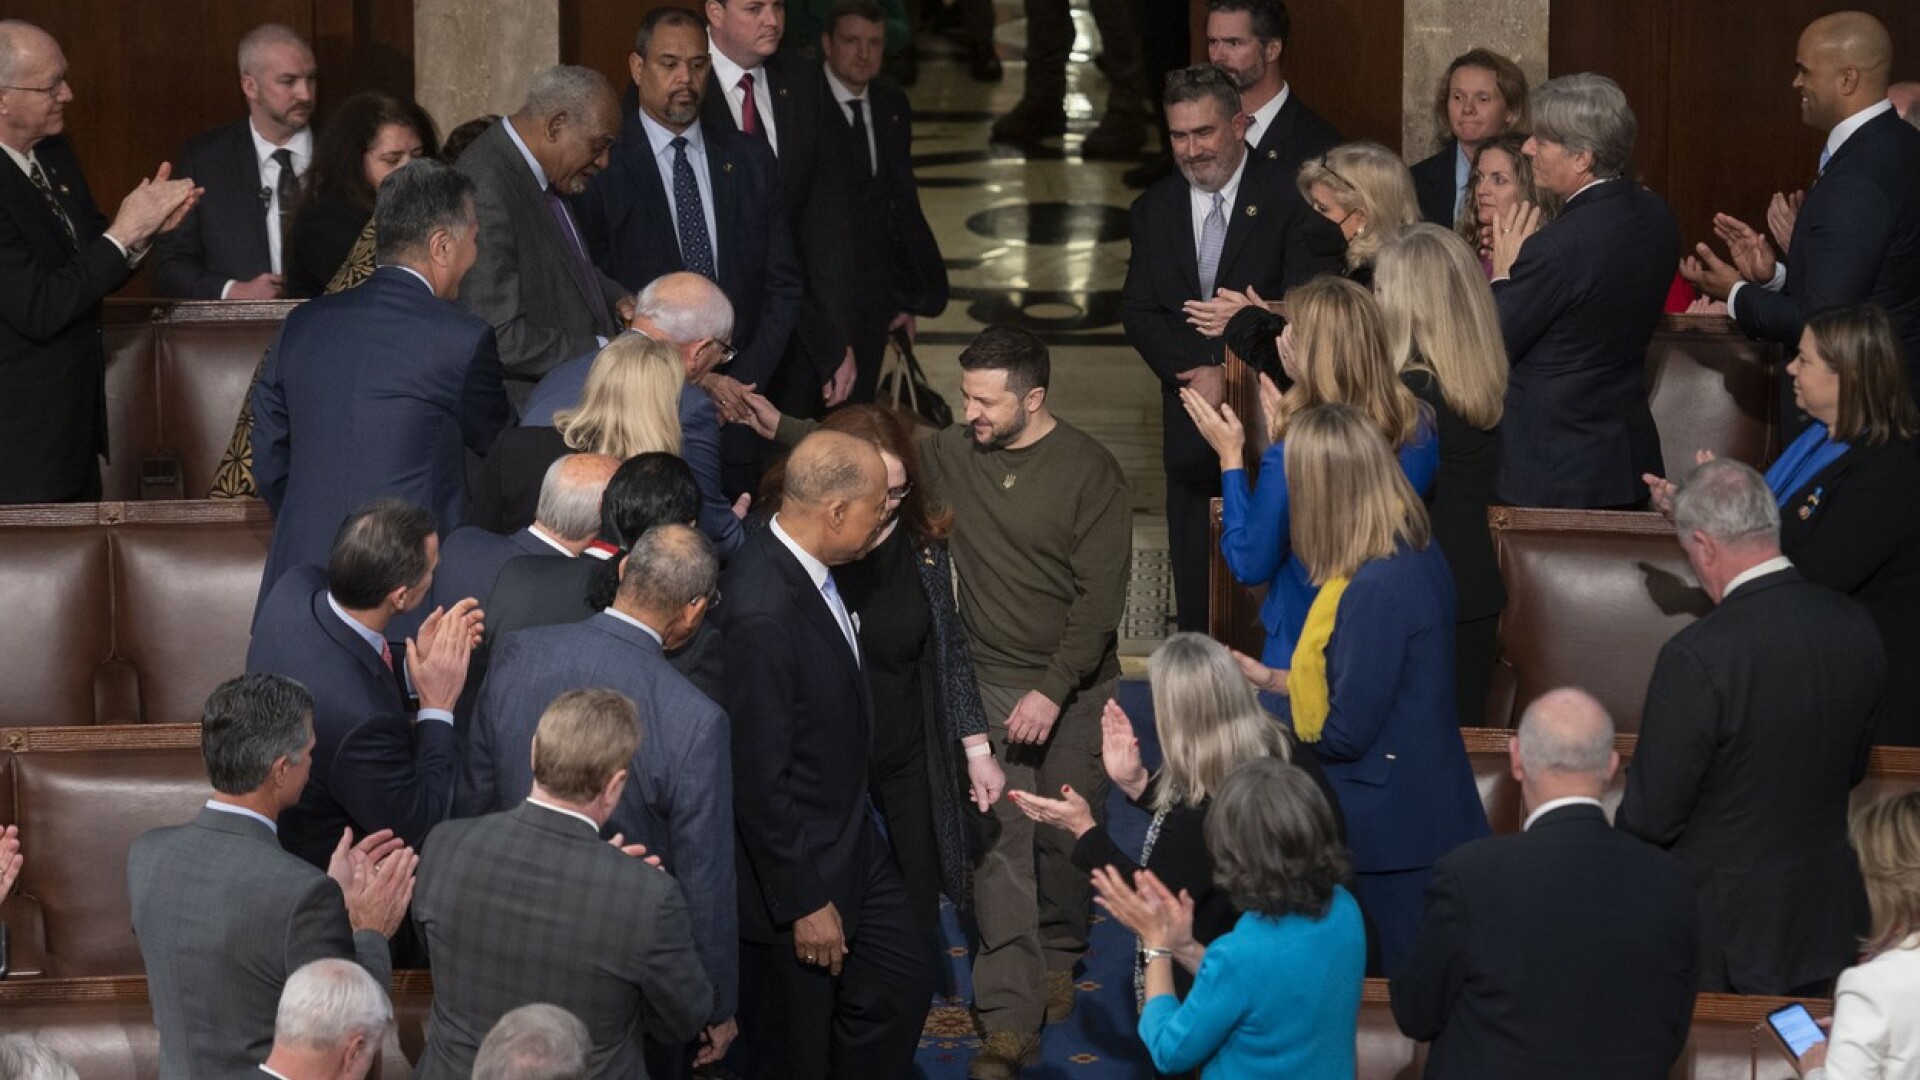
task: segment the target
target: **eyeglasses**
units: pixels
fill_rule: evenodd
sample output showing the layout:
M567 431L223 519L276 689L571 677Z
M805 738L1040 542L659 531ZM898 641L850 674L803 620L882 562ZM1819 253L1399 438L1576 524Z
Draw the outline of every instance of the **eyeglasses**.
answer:
M737 355L737 350L727 342L716 338L710 340L710 345L719 352L721 358L719 364L725 364L733 360Z
M889 501L902 501L913 491L913 485L910 481L899 486L888 488L886 494Z
M51 96L56 95L59 90L67 85L67 78L63 76L50 86L40 87L16 86L0 85L0 90L42 93Z
M717 608L722 603L722 591L716 586L705 598L707 602L706 606L709 611Z
M1357 187L1329 164L1329 154L1324 154L1319 158L1318 166L1340 185L1351 191L1357 191Z

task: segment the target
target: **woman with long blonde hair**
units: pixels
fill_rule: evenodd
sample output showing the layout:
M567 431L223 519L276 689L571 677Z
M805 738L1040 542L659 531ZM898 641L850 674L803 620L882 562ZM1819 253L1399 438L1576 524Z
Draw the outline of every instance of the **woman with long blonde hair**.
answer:
M1249 484L1244 465L1245 428L1230 406L1211 407L1194 391L1182 390L1182 401L1200 432L1219 457L1224 495L1222 550L1231 573L1243 584L1268 586L1260 616L1267 635L1262 659L1278 666L1286 665L1316 589L1289 547L1288 477L1283 466L1286 442L1293 418L1316 406L1334 402L1348 403L1364 415L1395 450L1414 489L1427 490L1439 464L1439 447L1431 416L1396 376L1388 354L1385 322L1371 293L1350 281L1323 275L1288 294L1289 323L1279 345L1283 368L1295 382L1284 394L1262 375L1262 398L1271 444L1262 456L1257 484Z
M1248 679L1264 691L1286 695L1294 734L1319 757L1344 812L1359 902L1379 931L1382 974L1395 975L1407 956L1420 920L1422 897L1438 859L1459 844L1489 833L1486 818L1454 714L1453 668L1450 655L1454 620L1451 574L1432 537L1427 511L1373 423L1351 405L1328 403L1294 417L1283 464L1293 496L1290 530L1294 555L1318 590L1292 656L1282 665L1243 662Z
M1497 620L1506 600L1486 516L1498 467L1497 427L1503 412L1507 378L1507 356L1491 291L1479 272L1474 254L1458 236L1436 225L1423 223L1396 231L1381 249L1376 262L1375 290L1385 318L1389 352L1403 382L1435 415L1440 447L1438 472L1427 499L1435 536L1452 569L1456 591L1456 681L1458 721L1464 725L1478 724L1485 713L1495 656Z
M498 532L514 532L533 523L542 478L553 461L569 453L602 453L624 461L642 453L661 452L679 455L683 446L678 404L686 373L679 352L671 345L634 331L615 336L594 358L577 406L555 412L552 426L519 426L503 432L486 458L473 493L468 522Z

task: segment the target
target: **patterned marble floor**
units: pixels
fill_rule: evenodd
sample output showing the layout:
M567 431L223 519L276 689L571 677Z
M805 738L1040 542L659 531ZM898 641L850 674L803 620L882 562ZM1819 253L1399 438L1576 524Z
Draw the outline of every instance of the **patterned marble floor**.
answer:
M1090 61L1098 43L1091 17L1084 9L1074 12L1078 36L1069 70L1068 131L1059 148L1030 155L988 143L988 129L1020 96L1023 64L1018 58L1025 27L1017 4L1001 4L997 36L1007 75L998 85L970 81L957 48L934 35L923 35L920 79L909 92L917 115L914 153L923 204L949 267L954 297L945 313L920 323L919 355L941 392L958 385L957 355L979 329L991 323L1016 322L1041 334L1052 351L1053 379L1050 401L1057 414L1096 436L1117 456L1130 483L1136 517L1134 575L1122 631L1122 652L1133 668L1164 636L1173 605L1167 571L1158 382L1122 336L1119 295L1128 263L1127 210L1135 194L1120 181L1125 163L1080 161L1077 147L1104 107L1105 83Z

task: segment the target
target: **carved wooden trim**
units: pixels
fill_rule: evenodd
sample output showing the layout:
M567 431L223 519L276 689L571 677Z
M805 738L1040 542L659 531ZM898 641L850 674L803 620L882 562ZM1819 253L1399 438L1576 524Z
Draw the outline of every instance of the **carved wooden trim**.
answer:
M1577 531L1635 535L1675 535L1672 522L1659 513L1644 511L1573 510L1500 506L1489 506L1487 513L1490 528L1496 531Z
M103 317L106 324L119 326L146 324L170 326L216 325L247 322L278 322L303 301L295 300L252 301L248 300L222 301L159 300L131 298L107 298L103 304Z
M23 978L0 981L0 1006L11 1005L105 1003L135 1004L148 1002L149 996L147 981L144 976L104 976L79 978ZM432 991L431 975L427 970L400 970L392 973L391 993L394 998L406 996L430 996Z
M1920 777L1920 747L1890 746L1873 746L1869 754L1868 773L1874 777ZM1509 738L1514 734L1513 730L1502 728L1467 727L1461 729L1462 740L1468 753L1490 754L1506 752ZM1630 758L1637 743L1637 735L1629 733L1615 736L1615 746L1623 758Z
M1734 320L1728 316L1717 314L1699 314L1669 313L1661 316L1656 329L1660 331L1673 331L1722 335L1744 335Z
M271 524L273 514L259 499L204 499L197 500L113 501L96 503L32 504L0 507L0 528L25 527L113 526L123 524L221 524L244 523Z
M148 725L75 725L0 729L0 747L15 753L50 753L113 750L198 750L202 744L200 724L152 724Z

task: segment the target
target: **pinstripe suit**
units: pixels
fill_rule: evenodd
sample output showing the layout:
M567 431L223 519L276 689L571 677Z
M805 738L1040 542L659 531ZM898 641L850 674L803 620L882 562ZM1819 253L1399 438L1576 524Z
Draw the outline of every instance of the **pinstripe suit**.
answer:
M352 931L339 886L317 868L282 850L273 832L260 822L241 815L205 808L192 823L151 830L138 838L129 852L128 879L134 929L139 941L161 1044L160 1080L223 1080L255 1077L272 1044L278 1000L286 979L303 964L322 958L356 959L385 987L390 977L388 942L377 931Z
M433 959L435 992L427 1042L415 1075L420 1080L463 1080L470 1075L477 1047L501 1015L523 1004L546 1002L565 1008L584 1022L590 1034L593 1076L624 1079L648 1075L640 1053L643 1029L666 1042L683 1043L697 1036L714 1006L714 991L694 947L687 903L672 877L609 846L586 820L528 802L503 813L446 822L430 833L419 868L412 914Z

